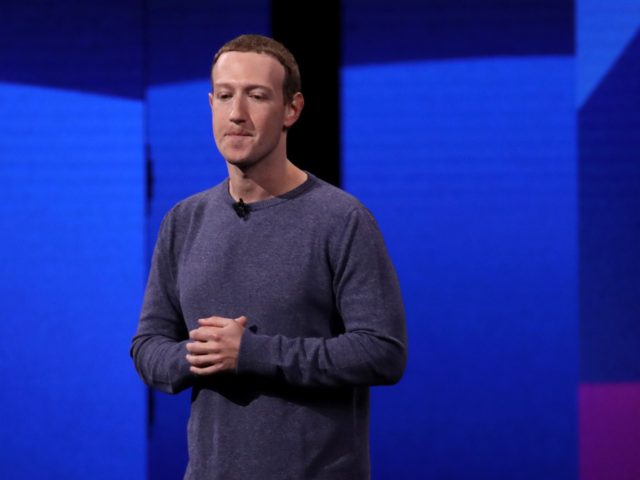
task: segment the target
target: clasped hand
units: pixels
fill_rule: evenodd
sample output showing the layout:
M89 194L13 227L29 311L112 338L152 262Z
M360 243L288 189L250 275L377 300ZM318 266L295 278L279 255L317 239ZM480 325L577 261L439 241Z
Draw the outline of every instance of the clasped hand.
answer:
M189 335L192 342L187 343L186 347L188 352L186 359L191 364L190 371L198 375L208 375L223 371L232 370L236 368L241 339L247 319L244 315L235 319L213 316L198 320L199 327L190 331Z

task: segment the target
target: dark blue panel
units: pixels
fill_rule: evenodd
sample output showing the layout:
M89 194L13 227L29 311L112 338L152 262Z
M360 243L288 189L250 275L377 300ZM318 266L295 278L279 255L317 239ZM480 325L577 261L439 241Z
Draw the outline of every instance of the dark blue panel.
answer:
M44 0L2 2L1 11L2 32L0 42L0 81L53 87L71 90L102 93L124 97L141 99L143 95L143 45L142 41L143 19L143 0L101 0L97 1L73 0L48 1Z
M344 37L349 39L345 42L344 63L348 65L426 59L466 58L470 57L569 54L574 53L574 0L552 0L532 1L510 0L439 0L433 1L407 0L392 2L385 0L350 0L344 2Z
M581 376L583 381L596 382L640 381L640 43L638 32L579 112L580 196L580 313Z
M174 83L209 78L209 71L214 54L224 42L244 33L252 33L267 34L269 1L261 0L245 0L240 3L232 0L202 1L185 2L180 0L151 0L149 14L149 56L148 60L150 84Z

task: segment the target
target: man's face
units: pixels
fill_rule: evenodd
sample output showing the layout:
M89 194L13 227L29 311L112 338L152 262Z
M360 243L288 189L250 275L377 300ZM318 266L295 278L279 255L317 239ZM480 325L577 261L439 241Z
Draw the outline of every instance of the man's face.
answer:
M297 114L292 119L292 107L284 104L282 90L285 72L284 67L270 55L251 52L226 52L220 56L213 68L213 93L208 96L212 112L214 138L219 151L228 163L241 167L248 167L254 165L267 158L278 156L286 157L286 138L282 128L294 124Z

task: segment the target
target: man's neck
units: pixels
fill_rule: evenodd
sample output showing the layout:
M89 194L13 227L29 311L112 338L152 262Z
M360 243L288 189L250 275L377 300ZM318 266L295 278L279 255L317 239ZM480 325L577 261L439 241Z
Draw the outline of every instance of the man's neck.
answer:
M245 203L251 203L264 200L287 193L306 181L307 177L306 173L294 165L288 159L278 165L256 165L255 167L244 170L229 164L229 193L236 201L242 198Z

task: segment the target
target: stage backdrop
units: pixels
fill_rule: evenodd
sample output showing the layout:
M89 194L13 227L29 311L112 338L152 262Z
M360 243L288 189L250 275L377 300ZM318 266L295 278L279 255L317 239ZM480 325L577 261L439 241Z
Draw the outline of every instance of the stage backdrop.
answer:
M342 0L341 134L343 187L360 198L378 218L403 286L410 338L409 362L405 378L397 386L372 389L372 463L374 479L480 479L637 480L640 476L640 237L640 3L636 0L521 1L507 0L433 2ZM0 333L0 363L3 375L0 478L180 479L186 463L185 435L189 393L173 396L148 392L135 374L127 351L137 320L148 262L160 219L176 201L219 182L227 174L211 137L207 99L210 56L223 41L242 32L269 33L270 4L266 0L210 2L168 0L91 2L30 0L3 3L0 36L0 248L0 287L4 305Z

